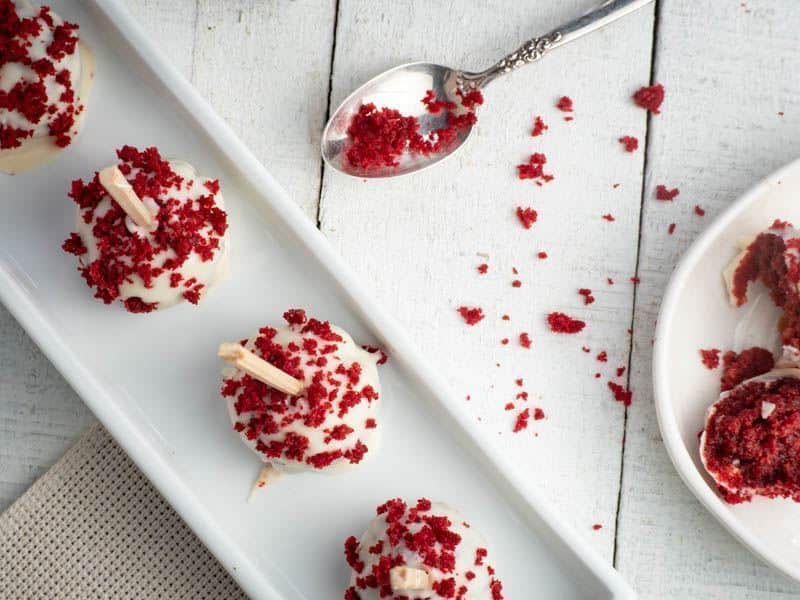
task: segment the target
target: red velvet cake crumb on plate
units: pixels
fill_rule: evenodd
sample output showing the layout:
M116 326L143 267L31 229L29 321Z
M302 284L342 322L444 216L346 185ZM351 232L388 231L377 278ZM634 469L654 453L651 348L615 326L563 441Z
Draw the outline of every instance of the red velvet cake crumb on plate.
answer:
M701 361L704 366L711 370L715 369L719 366L720 360L720 350L715 348L710 349L700 349L699 352L701 356Z
M546 317L551 331L558 333L574 334L583 330L586 324L585 322L571 317L561 312L552 312Z
M748 379L767 373L774 367L774 358L772 352L760 347L751 347L738 353L731 351L725 352L723 356L723 374L721 378L721 390L726 391L731 389Z
M771 374L739 385L729 392L722 394L719 399L709 410L704 431L701 436L700 449L703 465L716 482L725 500L730 503L748 502L755 495L772 498L783 497L800 501L800 389L800 371L793 369L775 370Z

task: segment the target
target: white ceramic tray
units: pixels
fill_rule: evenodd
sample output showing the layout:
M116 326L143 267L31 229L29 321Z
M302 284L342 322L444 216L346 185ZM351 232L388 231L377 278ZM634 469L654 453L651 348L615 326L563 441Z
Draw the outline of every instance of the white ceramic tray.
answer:
M247 592L257 598L340 599L349 576L341 547L346 536L362 532L380 502L395 495L413 499L422 495L454 504L487 535L508 598L632 598L632 593L616 572L601 560L542 503L535 488L536 474L514 473L510 459L481 446L455 398L390 317L379 307L284 191L185 80L169 64L121 7L109 0L57 0L50 3L62 16L80 24L83 37L96 52L98 73L84 131L69 150L48 166L21 176L0 178L0 298L125 450ZM380 343L392 356L382 371L382 446L366 464L340 475L309 474L287 477L250 503L245 502L259 463L233 432L218 392L221 365L214 353L218 342L245 336L259 325L278 322L284 309L296 306L343 326L361 343ZM187 304L147 315L133 315L96 301L77 273L74 258L59 249L73 226L74 204L65 197L71 180L85 177L114 160L114 149L124 144L159 147L166 156L189 160L204 174L221 178L229 212L233 247L231 277L196 307Z
M700 363L699 348L742 349L756 345L777 351L780 341L775 329L779 314L765 289L759 284L750 287L747 305L737 309L731 306L722 279L722 271L737 254L736 244L751 238L779 217L800 226L800 161L796 161L775 173L743 195L700 236L686 253L673 275L663 300L656 333L653 367L656 408L663 439L673 463L686 484L697 497L722 524L754 553L795 579L800 580L800 504L787 500L754 499L751 503L728 505L720 497L700 461L698 433L703 427L707 408L718 397L720 370L710 371Z

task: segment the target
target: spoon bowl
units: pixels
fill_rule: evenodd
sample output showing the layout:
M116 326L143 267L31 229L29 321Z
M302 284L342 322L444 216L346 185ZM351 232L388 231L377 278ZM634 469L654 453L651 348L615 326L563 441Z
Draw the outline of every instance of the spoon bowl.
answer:
M366 169L355 167L348 162L346 155L348 144L347 128L362 105L372 103L378 108L389 107L396 109L405 116L417 118L420 124L420 132L423 136L437 129L447 127L449 112L458 112L444 109L435 114L430 113L421 99L432 89L437 99L448 101L460 106L460 99L457 95L459 73L447 67L425 62L415 62L401 65L384 72L364 84L344 100L327 123L322 136L322 156L327 164L348 175L361 178L379 178L404 175L424 169L445 159L462 145L469 136L473 126L460 127L455 137L443 152L427 154L405 152L397 158L400 165L375 167Z

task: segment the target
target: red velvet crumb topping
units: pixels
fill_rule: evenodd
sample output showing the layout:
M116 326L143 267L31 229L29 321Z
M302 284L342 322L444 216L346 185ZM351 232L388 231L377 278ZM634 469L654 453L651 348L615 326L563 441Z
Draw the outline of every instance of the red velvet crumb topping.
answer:
M707 368L711 370L715 369L719 366L720 362L720 350L715 348L710 349L700 349L699 352L701 356L701 361L703 365Z
M772 352L760 347L751 347L738 353L731 351L725 352L722 358L723 364L723 372L720 386L722 391L731 390L745 380L764 374L773 369L774 365L774 358Z

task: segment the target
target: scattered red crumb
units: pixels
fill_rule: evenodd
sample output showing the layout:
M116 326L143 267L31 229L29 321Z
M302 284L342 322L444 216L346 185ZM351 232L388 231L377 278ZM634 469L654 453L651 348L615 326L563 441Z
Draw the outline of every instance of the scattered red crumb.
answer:
M783 117L785 113L782 111L777 112L778 116Z
M516 267L512 267L512 272L514 275L518 274L518 271Z
M770 371L774 366L774 358L770 351L760 347L751 347L740 352L728 351L723 354L723 373L720 386L722 391L727 391L734 388L743 381Z
M699 216L701 216L701 217L705 215L705 210L697 204L694 208L694 213Z
M664 87L660 84L654 84L654 85L643 87L636 91L633 96L634 102L639 106L655 114L659 114L661 105L664 99Z
M530 229L537 220L538 214L534 209L529 207L523 208L518 206L516 209L516 214L520 222L525 229Z
M611 381L606 383L612 392L616 401L623 403L626 407L630 405L632 401L632 392L621 385Z
M504 407L505 412L506 411L509 411L514 410L515 406L512 402L508 402Z
M588 305L594 303L595 299L592 293L591 289L586 288L582 288L577 291L579 295L583 296L584 300L584 305Z
M588 347L584 346L581 348L584 353L590 353L591 351L592 350Z
M547 252L543 251L540 251L537 253L537 257L541 260L547 259L549 257L548 256Z
M634 285L638 285L641 281L641 279L637 276L632 276L630 279L630 280Z
M556 103L556 107L563 112L573 112L573 101L570 97L566 96L562 96Z
M602 529L602 524L598 523L596 523L592 525L592 529L596 531Z
M468 325L473 326L485 318L482 308L478 307L471 307L462 306L457 309L464 320Z
M484 263L482 264L481 264L477 267L477 271L481 274L486 274L488 271L488 264Z
M512 281L512 287L516 288L520 288L522 284L522 282L521 281L517 279Z
M513 429L513 433L517 433L527 428L530 416L530 408L526 408L517 415Z
M615 217L612 214L608 213L608 214L601 215L603 219L608 221L611 222L615 221Z
M458 89L457 94L461 101L462 106L468 109L473 109L477 105L482 105L484 101L482 93L479 90L475 89L470 91L465 95Z
M503 345L507 345L509 342L509 338L504 338L501 340L501 344Z
M530 349L532 345L532 340L527 332L522 332L519 336L519 342L521 346L525 348Z
M547 161L546 154L536 152L530 155L527 163L517 165L518 178L523 180L528 179L534 180L536 184L540 186L554 179L553 175L544 172L544 166Z
M552 312L547 317L547 321L552 332L560 333L573 334L583 330L586 324L582 321L574 319L563 313L559 312Z
M608 361L607 351L603 350L605 351L601 351L596 357L596 360L600 362L604 362L604 363Z
M542 408L537 407L535 408L534 409L534 420L541 420L545 419L546 416Z
M674 188L670 190L663 184L656 185L656 199L662 201L671 201L678 196L680 192L678 188Z
M617 377L621 377L625 372L627 367L621 366L616 369L616 375Z
M517 378L516 380L515 378L515 383L518 387L522 387L524 382L522 378Z
M612 278L608 277L607 276L607 281L608 285L614 285L614 280Z
M618 141L623 144L624 148L626 152L633 152L638 149L639 142L636 137L625 135L627 136L620 137Z
M594 375L594 377L598 379L601 378L601 373L597 372Z
M564 119L564 121L569 122L574 120L574 117L572 116L566 116L562 119Z
M501 318L505 321L510 321L510 316L507 314L503 314Z
M676 228L676 224L675 223L671 223L668 227L668 234L671 235L673 234Z
M541 135L550 128L545 123L540 116L536 116L535 119L533 128L531 132L531 136L536 137Z
M711 370L718 368L720 361L720 350L715 348L710 349L700 349L699 352L701 356L701 361L704 366Z
M619 183L614 183L613 185L612 183L612 188L615 189L619 188L621 184Z

